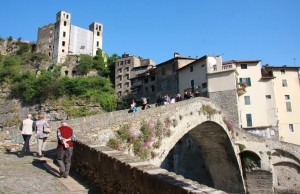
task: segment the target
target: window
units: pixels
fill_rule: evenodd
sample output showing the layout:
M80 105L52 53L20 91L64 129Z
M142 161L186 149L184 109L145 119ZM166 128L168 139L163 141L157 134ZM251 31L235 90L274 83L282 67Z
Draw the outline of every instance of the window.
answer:
M194 87L194 80L191 80L191 87Z
M148 83L148 78L145 78L144 81L144 83Z
M97 41L97 47L99 47L99 41Z
M68 25L67 24L66 20L65 22L64 20L64 26Z
M177 80L175 79L173 80L172 81L172 89L177 89Z
M201 67L204 67L206 65L202 64Z
M145 93L148 93L148 87L145 87Z
M244 96L245 105L250 105L251 104L250 100L250 96Z
M213 71L217 71L217 65L213 65Z
M286 108L287 112L292 112L291 102L290 101L286 101Z
M240 83L245 83L248 85L246 86L251 86L251 79L249 78L240 78L239 77Z
M282 80L282 85L283 87L287 87L287 80L285 79Z
M100 32L97 32L97 36L100 36Z
M289 124L289 130L290 132L294 132L294 129L293 124Z
M155 81L155 76L152 76L151 79L151 81Z
M151 91L154 92L155 92L155 85L152 85L151 87Z
M172 71L175 72L176 70L176 66L175 61L172 65Z
M207 83L205 82L206 83L202 83L202 88L207 88Z
M193 66L190 66L190 72L193 72Z
M66 37L66 32L63 32L63 37Z
M65 46L65 41L62 41L62 46Z
M62 51L63 52L65 52L63 48Z
M162 82L161 80L161 89L163 89L167 88L167 80L163 80Z
M271 95L266 95L266 99L271 99Z
M247 127L251 127L252 125L252 115L250 114L246 114Z
M285 100L290 100L290 96L289 95L285 95Z
M162 76L166 75L165 74L165 67L163 67L161 73Z
M285 70L283 69L280 70L280 71L283 76L285 74Z
M241 64L241 69L247 69L247 64Z

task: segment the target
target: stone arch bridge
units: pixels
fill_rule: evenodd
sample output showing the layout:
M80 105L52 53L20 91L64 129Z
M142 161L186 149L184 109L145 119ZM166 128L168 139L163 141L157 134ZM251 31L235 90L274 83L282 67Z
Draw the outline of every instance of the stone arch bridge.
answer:
M115 193L120 192L129 193L220 193L224 191L230 193L275 193L299 192L300 186L299 180L300 162L300 151L299 146L261 137L233 127L221 110L207 98L199 97L169 105L150 108L144 111L140 110L136 113L128 113L127 110L113 112L70 120L68 124L73 127L80 140L76 145L74 157L74 165L79 172L92 179L107 193ZM121 141L117 137L124 136L124 131L137 137L137 129L145 130L145 125L157 131L160 125L160 135L155 135L147 142L142 138L143 144L148 143L148 155L139 153L135 148L136 143L130 135ZM115 140L113 146L117 146L122 151L117 151L105 146L111 140ZM58 122L51 123L53 128L58 127ZM144 156L144 160L139 160L135 155ZM140 150L147 149L141 145ZM118 133L121 129L123 133Z

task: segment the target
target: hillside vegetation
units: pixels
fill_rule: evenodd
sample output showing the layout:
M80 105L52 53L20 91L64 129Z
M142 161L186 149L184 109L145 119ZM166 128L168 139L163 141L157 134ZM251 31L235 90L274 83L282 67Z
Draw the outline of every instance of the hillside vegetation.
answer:
M52 65L48 56L42 53L35 53L34 50L35 45L30 43L25 43L18 40L14 40L10 37L6 40L0 39L1 48L5 48L6 54L0 54L0 79L1 87L6 87L10 90L9 99L19 99L23 104L30 105L45 103L53 103L57 105L59 98L61 108L71 117L85 116L96 113L83 106L78 109L71 108L77 103L84 104L95 104L101 106L104 111L112 111L116 109L117 103L117 99L111 79L114 80L114 64L116 59L118 59L118 55L115 54L111 56L103 55L101 50L98 50L97 54L94 58L88 55L79 55L80 60L76 67L80 76L72 78L61 75L61 68L64 64ZM98 76L90 77L86 76L90 70L98 71ZM105 62L105 56L107 59Z

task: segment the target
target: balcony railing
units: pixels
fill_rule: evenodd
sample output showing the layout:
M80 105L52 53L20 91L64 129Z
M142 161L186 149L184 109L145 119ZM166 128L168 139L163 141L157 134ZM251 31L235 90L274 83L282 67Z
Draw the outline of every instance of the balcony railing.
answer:
M232 64L224 64L222 65L213 65L213 66L211 69L210 68L208 73L216 73L226 71L232 70L236 69L236 65Z

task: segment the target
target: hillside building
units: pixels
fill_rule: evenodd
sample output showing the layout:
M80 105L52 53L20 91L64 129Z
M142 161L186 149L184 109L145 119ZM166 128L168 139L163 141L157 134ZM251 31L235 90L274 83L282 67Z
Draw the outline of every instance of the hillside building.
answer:
M71 24L71 14L64 11L61 11L56 14L56 22L39 28L38 31L38 36L36 48L37 52L45 53L50 56L54 64L61 63L65 61L67 55L74 55L87 54L95 57L97 49L102 49L103 29L103 24L94 22L90 25L88 30L81 28Z
M224 62L223 63L221 57L204 56L195 61L186 65L178 70L179 84L179 90L180 94L191 88L200 93L200 96L206 96L219 106L235 126L261 136L269 138L275 138L283 141L300 145L300 126L299 122L300 118L300 104L298 101L300 97L299 72L299 67L276 67L264 66L262 69L260 60L235 60Z
M115 89L118 96L119 97L123 97L127 98L134 97L137 99L134 95L138 94L136 93L143 94L144 89L145 91L147 87L142 87L143 85L143 81L144 80L140 81L134 78L140 77L142 76L138 76L151 69L155 68L156 63L153 60L149 59L143 59L140 57L135 56L128 54L123 54L121 58L116 61L115 66Z
M178 84L179 84L178 78L178 74L177 70L196 60L195 58L181 56L177 53L174 53L174 57L171 59L157 65L156 68L156 87L157 91L156 96L162 96L167 95L171 98L177 96L175 95L179 93L179 88Z
M275 110L278 116L276 121L277 123L279 134L279 140L300 145L300 101L299 103L300 95L299 72L299 67L289 67L285 66L281 67L267 66L262 67L262 75L264 79L270 80L272 87L273 85L274 96L266 96L266 100L272 98L276 101L276 105Z

